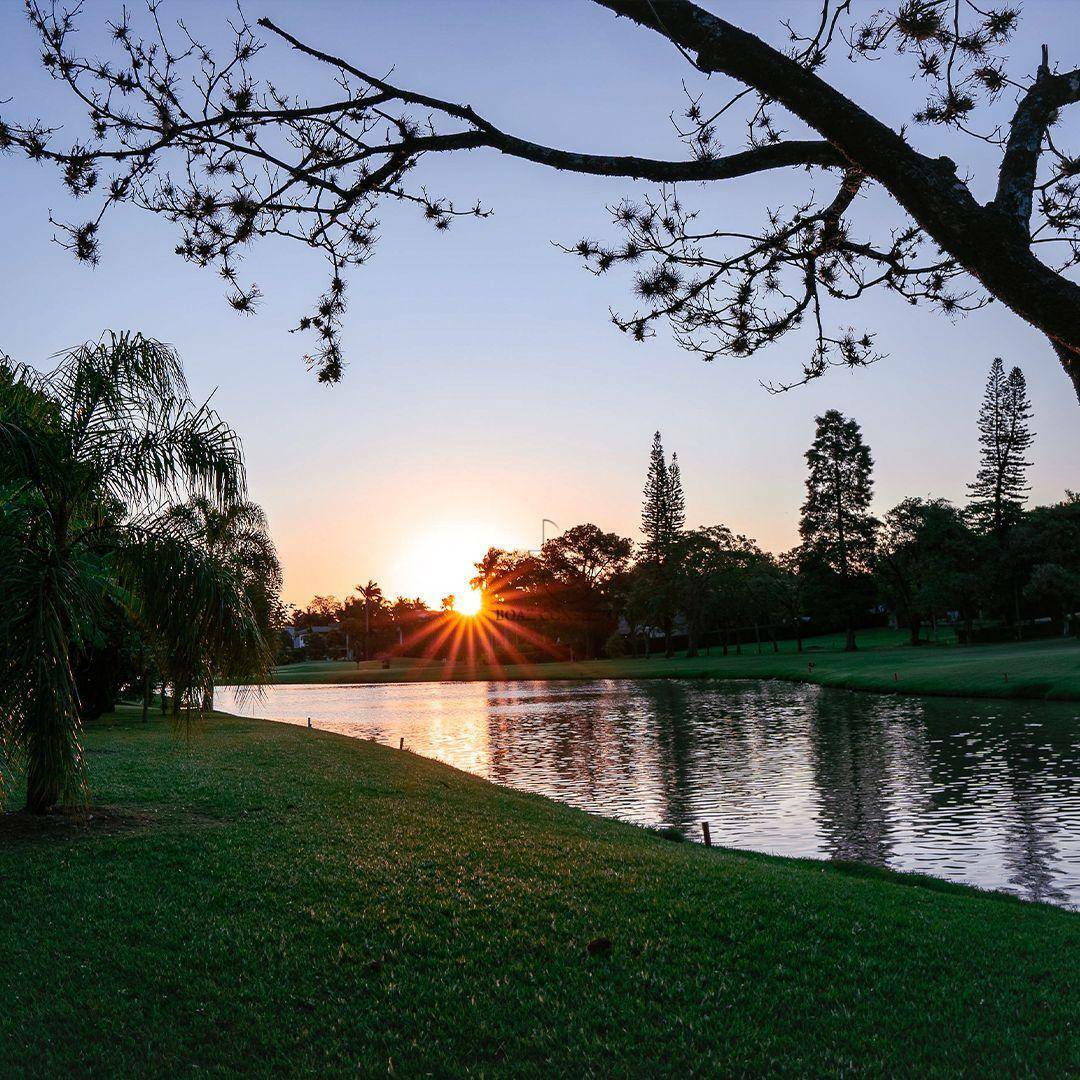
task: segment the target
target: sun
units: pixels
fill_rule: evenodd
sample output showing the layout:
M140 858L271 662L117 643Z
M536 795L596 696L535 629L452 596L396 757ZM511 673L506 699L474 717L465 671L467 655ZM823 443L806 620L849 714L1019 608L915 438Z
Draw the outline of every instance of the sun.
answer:
M390 587L395 592L420 596L437 611L443 597L453 594L455 598L454 610L460 615L474 616L480 613L482 605L480 595L470 587L469 580L475 573L474 563L482 557L490 544L492 530L483 522L458 522L416 531L404 539L398 553Z
M456 605L455 610L461 615L471 617L478 615L482 608L482 596L479 590L469 589L460 596L456 598Z

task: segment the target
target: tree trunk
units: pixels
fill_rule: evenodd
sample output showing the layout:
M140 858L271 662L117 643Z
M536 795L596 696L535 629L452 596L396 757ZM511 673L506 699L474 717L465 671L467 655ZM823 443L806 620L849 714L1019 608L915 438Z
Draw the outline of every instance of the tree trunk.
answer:
M917 617L912 617L909 622L910 642L911 646L918 646L922 644L920 634L921 626L921 622Z
M849 652L857 651L857 647L854 627L849 619L846 632L844 651Z
M25 809L27 813L37 815L45 814L54 808L59 801L60 791L59 780L54 769L47 766L43 761L41 756L32 753L27 766L26 787L26 802Z
M142 719L143 723L147 723L152 691L150 672L144 670L143 687L142 712Z

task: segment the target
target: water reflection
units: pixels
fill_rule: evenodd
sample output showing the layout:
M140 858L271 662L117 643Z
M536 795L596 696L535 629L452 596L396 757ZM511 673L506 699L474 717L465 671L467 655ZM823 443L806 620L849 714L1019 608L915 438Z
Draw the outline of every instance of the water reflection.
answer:
M773 683L645 682L496 683L272 687L264 701L239 707L227 690L219 694L220 707L316 726L396 745L402 736L410 748L503 784L549 795L586 809L648 825L674 826L694 837L707 819L716 843L776 853L864 861L1013 891L1026 897L1080 906L1080 708L1067 704L889 698Z

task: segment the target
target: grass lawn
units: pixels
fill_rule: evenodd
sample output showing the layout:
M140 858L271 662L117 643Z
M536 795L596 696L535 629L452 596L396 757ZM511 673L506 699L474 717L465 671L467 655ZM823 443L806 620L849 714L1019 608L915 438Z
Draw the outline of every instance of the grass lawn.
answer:
M808 682L834 687L908 694L1066 699L1080 700L1080 639L1059 639L966 647L949 644L907 645L904 631L876 630L859 634L860 651L845 654L841 636L806 639L804 655L796 653L794 642L781 642L778 654L766 643L760 656L753 645L744 646L743 655L723 657L715 649L712 656L610 660L493 666L398 658L385 670L380 663L323 662L287 665L277 669L276 680L283 683L394 682L416 680L685 678L743 679L770 678Z
M41 1076L206 1073L642 1075L703 1073L1074 1074L1080 1067L1080 915L964 888L869 870L708 850L493 786L406 752L297 727L229 717L207 720L185 737L156 717L144 728L133 709L92 725L85 738L96 810L88 825L0 818L0 1074Z

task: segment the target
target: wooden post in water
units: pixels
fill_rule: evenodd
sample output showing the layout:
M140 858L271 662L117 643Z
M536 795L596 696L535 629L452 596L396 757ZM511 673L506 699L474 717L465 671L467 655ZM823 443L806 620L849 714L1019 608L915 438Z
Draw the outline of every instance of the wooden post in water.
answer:
M703 838L705 846L711 846L711 837L710 826L707 821L702 821L701 825L702 827Z

